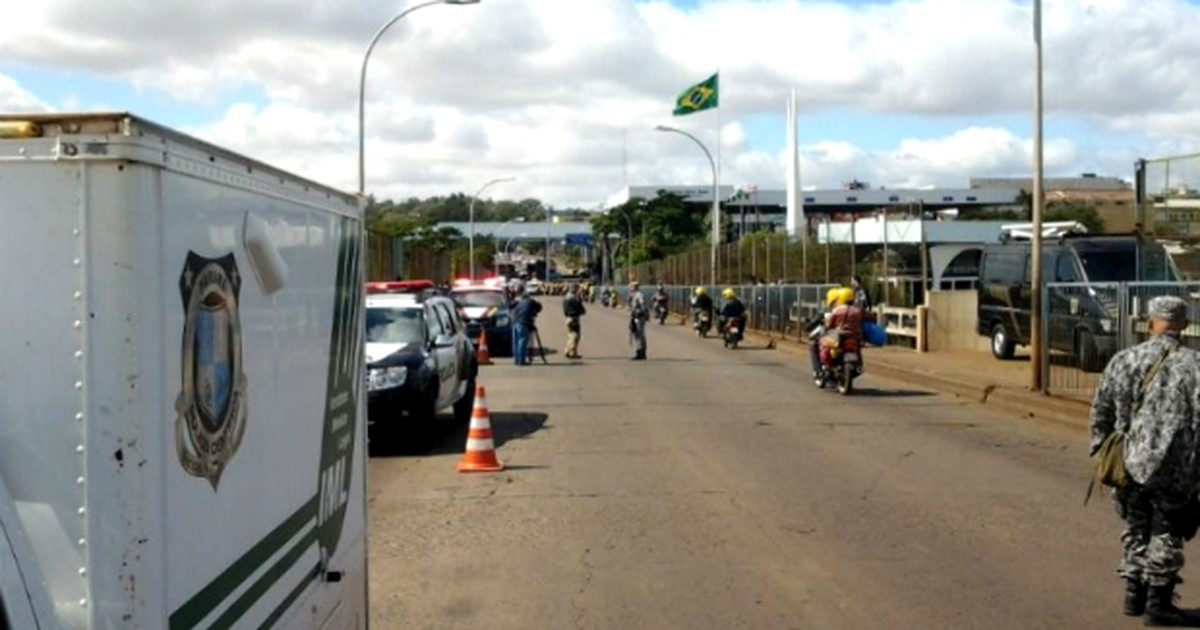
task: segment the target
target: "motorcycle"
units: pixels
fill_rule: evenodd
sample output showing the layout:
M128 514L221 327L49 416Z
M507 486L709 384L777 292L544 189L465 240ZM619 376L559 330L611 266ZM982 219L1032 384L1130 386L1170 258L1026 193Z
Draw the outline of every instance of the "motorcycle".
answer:
M654 307L654 311L655 317L658 321L659 325L664 325L668 314L667 304L665 300L656 300Z
M853 381L863 373L863 367L860 343L852 337L845 337L839 341L836 348L822 347L822 368L814 380L815 385L823 390L827 385L834 386L841 395L848 395L853 391Z
M699 337L706 338L712 326L711 319L711 312L703 310L698 310L695 315L693 327Z
M742 332L743 326L740 318L731 318L724 323L723 327L723 340L725 348L736 349L742 337Z

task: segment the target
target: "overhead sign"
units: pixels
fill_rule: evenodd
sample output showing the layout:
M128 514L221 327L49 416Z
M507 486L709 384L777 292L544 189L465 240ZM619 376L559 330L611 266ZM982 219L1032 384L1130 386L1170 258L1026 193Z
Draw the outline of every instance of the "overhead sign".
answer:
M566 234L565 241L567 245L572 245L588 247L592 246L592 235L585 233L579 233L575 234Z

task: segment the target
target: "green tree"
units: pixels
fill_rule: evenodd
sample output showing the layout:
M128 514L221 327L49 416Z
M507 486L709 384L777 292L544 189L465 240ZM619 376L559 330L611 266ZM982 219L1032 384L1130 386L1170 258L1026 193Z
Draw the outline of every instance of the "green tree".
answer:
M1060 204L1055 204L1047 208L1043 220L1047 222L1075 221L1085 226L1091 234L1100 234L1104 232L1105 225L1094 205L1076 202L1068 202Z

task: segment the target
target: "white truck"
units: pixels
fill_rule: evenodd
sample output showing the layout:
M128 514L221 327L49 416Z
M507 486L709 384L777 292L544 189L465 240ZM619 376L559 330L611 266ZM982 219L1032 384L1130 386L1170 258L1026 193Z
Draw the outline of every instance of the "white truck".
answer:
M0 491L0 629L366 628L366 599L362 203L358 199L128 114L2 114L0 120Z

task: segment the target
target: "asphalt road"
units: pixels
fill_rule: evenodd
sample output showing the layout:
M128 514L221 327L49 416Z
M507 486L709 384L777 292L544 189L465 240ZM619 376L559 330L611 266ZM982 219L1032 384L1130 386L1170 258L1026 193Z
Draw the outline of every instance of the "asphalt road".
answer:
M1104 495L1081 507L1089 473L1083 433L1063 426L1041 426L867 374L850 398L813 388L799 355L763 349L724 350L718 340L699 340L681 325L649 326L649 362L629 362L624 313L593 306L584 321L583 361L571 362L553 352L549 364L518 368L502 358L482 375L504 473L463 475L454 472L465 443L465 427L449 427L433 445L400 456L374 457L369 464L370 612L374 628L714 628L1122 628L1142 625L1120 614L1122 583L1111 573L1117 562L1119 523ZM547 299L541 325L546 345L560 347L564 334L558 301ZM1182 606L1200 601L1195 570L1186 569Z

